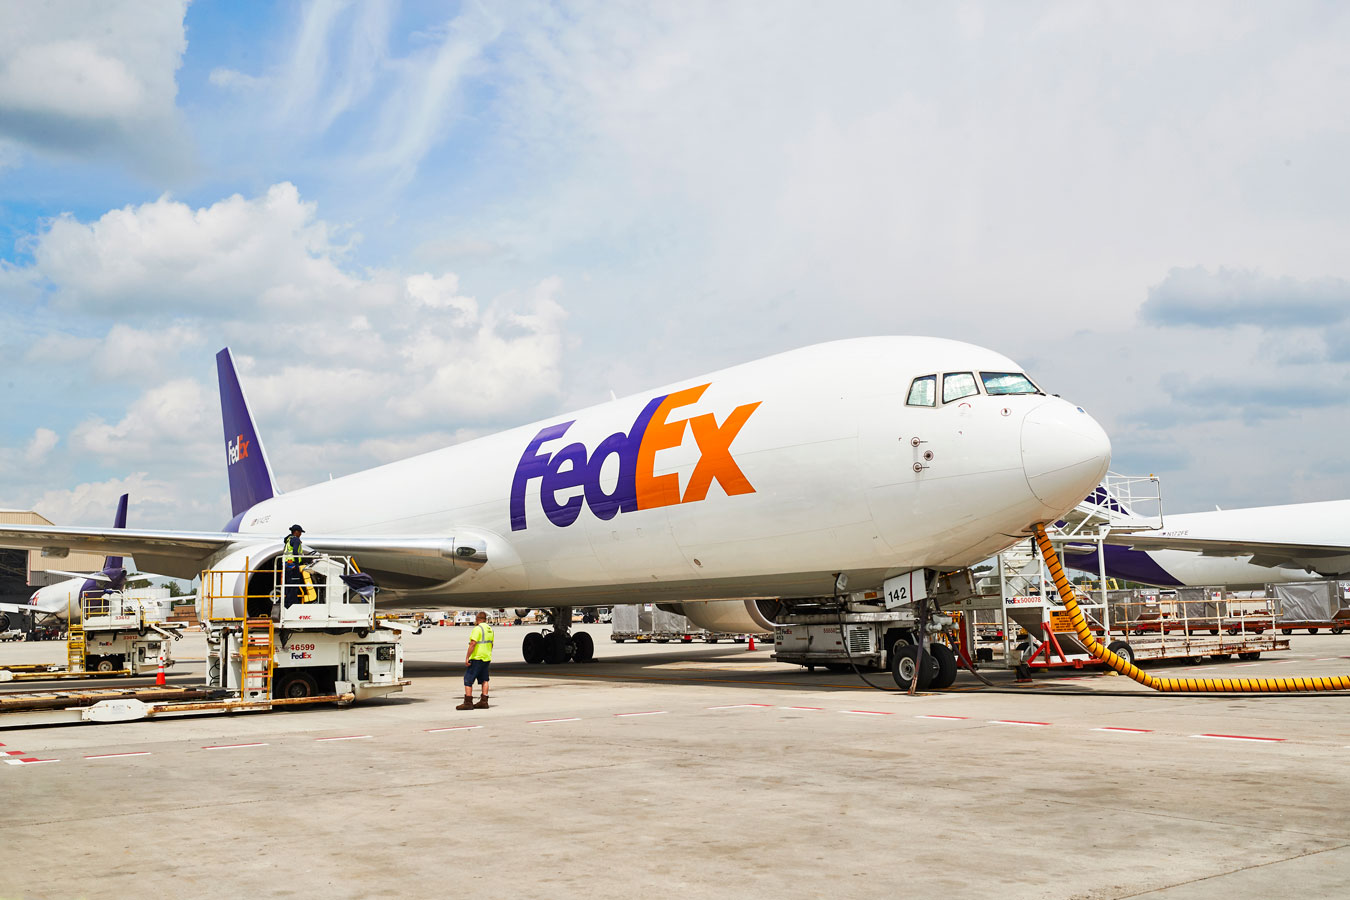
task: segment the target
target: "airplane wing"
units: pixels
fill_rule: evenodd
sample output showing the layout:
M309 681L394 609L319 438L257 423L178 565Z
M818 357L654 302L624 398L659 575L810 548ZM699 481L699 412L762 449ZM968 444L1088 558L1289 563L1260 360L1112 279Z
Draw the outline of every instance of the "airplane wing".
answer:
M252 534L4 525L0 527L0 547L39 550L58 558L74 551L134 556L139 568L172 578L196 578L212 557L236 547L240 549L262 545L281 550L281 539ZM452 536L370 535L305 535L304 544L313 550L356 557L358 566L373 576L383 590L397 592L434 588L486 565L490 535L462 530Z
M1350 573L1350 543L1308 542L1242 539L1213 536L1135 533L1129 534L1108 535L1105 542L1143 551L1171 550L1193 552L1205 557L1251 557L1250 563L1268 568L1285 568L1304 569L1316 572L1324 577L1337 577Z
M1311 558L1331 558L1350 555L1350 544L1281 542L1215 537L1130 533L1108 535L1106 543L1141 550L1180 550L1200 553L1206 556L1225 556L1259 555L1264 557Z

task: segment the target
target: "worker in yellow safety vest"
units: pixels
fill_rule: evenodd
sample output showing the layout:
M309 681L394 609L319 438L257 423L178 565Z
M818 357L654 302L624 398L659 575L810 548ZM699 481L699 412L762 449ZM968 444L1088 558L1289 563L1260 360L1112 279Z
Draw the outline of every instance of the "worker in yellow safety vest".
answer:
M476 616L476 623L471 633L465 660L466 669L464 677L464 700L456 710L489 709L489 669L492 656L495 636L492 628L487 622L487 612L479 611ZM481 696L476 705L473 700L473 685L476 681L481 684Z
M283 570L284 606L288 607L299 600L302 581L300 568L305 550L301 538L304 529L298 524L292 524L289 535L283 539Z

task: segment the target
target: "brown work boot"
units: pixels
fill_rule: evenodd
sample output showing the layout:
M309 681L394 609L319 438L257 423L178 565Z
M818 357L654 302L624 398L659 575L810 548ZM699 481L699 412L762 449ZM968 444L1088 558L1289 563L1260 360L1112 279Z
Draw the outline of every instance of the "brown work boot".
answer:
M466 697L461 704L455 707L456 710L470 710L474 708L474 704L471 697Z
M489 709L489 701L487 696L482 696L479 700L475 705L475 708L482 709Z

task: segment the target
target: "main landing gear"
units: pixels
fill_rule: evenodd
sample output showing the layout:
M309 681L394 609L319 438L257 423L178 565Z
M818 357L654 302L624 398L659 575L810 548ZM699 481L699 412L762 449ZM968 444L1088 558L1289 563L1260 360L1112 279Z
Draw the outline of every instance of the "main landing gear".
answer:
M522 651L525 661L529 664L547 663L559 664L571 661L581 663L590 662L594 656L594 642L587 632L571 632L572 607L558 607L549 610L550 628L540 632L533 632L525 636L522 646Z

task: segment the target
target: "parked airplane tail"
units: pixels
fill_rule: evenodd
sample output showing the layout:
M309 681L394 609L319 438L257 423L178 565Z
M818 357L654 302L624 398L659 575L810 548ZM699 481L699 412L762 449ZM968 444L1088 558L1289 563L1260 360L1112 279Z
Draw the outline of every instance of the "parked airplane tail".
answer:
M271 469L262 443L258 436L244 393L237 376L228 346L221 350L216 356L224 433L227 457L227 467L233 516L238 517L247 509L280 493L276 488Z
M122 529L126 527L128 503L128 494L124 493L120 497L118 504L113 527ZM118 569L123 567L123 556L107 556L104 561L103 570L105 571Z

